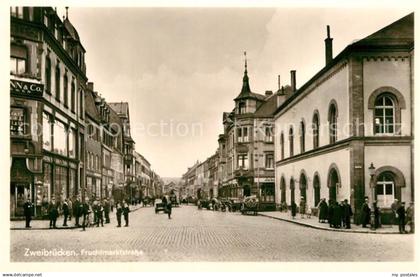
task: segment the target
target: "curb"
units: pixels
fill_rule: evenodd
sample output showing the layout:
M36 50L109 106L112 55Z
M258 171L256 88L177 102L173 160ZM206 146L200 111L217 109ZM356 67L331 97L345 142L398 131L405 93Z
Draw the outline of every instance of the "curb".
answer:
M322 227L316 226L309 224L296 221L288 219L281 218L273 216L263 214L259 214L257 215L277 220L279 220L307 227L320 230L335 232L351 233L355 233L376 234L395 234L402 235L398 232L393 231L379 232L373 231L369 229L367 230L363 230L343 229L337 229Z
M23 227L10 227L10 230L23 230L27 231L36 230L61 230L78 229L82 229L82 227L70 226L65 227L61 226L54 229L55 228L43 227L33 227L29 228ZM144 207L140 207L130 210L130 212L133 212L138 210ZM24 223L24 219L22 222Z

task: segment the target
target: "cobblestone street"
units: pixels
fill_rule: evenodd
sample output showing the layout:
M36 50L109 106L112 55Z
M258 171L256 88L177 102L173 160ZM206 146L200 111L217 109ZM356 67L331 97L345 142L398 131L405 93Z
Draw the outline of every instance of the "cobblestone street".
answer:
M194 206L184 206L173 209L173 219L169 220L165 214L155 214L153 208L142 208L130 214L130 227L116 228L116 221L99 228L89 228L85 233L79 229L57 230L11 230L11 261L86 261L238 261L411 261L414 256L414 236L394 234L390 235L345 233L317 230L260 216L243 216L238 213L227 213L199 210ZM58 256L54 257L42 255L32 256L28 251L37 251L42 249L73 251L71 256ZM136 252L113 254L103 252L94 254L94 250L100 251L121 250L138 250Z

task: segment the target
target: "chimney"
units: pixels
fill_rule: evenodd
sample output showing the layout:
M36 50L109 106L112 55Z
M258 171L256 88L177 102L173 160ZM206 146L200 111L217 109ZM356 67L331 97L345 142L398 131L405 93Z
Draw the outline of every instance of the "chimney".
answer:
M296 70L292 70L290 71L291 75L291 85L292 93L296 91Z
M332 41L333 40L330 36L330 27L331 26L327 25L327 37L325 40L325 52L326 66L333 58L333 51L332 46L333 48Z
M269 90L266 90L265 92L265 96L269 96L273 95L273 91Z
M87 86L88 84L88 89L92 91L94 91L94 83L92 82L88 82Z
M278 88L279 92L281 88L281 82L280 75L278 75Z

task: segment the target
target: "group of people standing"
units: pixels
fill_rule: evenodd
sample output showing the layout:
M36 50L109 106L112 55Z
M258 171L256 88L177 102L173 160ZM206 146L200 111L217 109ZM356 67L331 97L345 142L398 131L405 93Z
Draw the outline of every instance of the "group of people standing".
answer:
M71 199L66 199L61 203L57 202L54 198L48 203L47 213L49 221L49 229L57 229L57 220L62 213L63 217L63 227L67 227L73 216L75 220L74 226L78 228L81 227L85 230L85 228L94 226L98 227L100 226L104 227L104 223L109 225L110 221L110 214L114 209L114 202L107 199L100 200L96 199L91 200L87 199L83 203L78 196L73 202ZM127 201L116 202L116 214L118 225L115 227L121 227L121 221L123 215L126 227L129 227L129 217L130 209ZM28 199L24 204L25 226L27 228L31 228L30 223L32 218L34 205Z
M316 208L318 212L318 219L319 223L329 223L330 228L342 228L351 229L351 219L353 215L353 210L347 199L339 202L332 200L328 200L328 204L325 198L322 198ZM414 204L412 201L406 210L404 201L400 203L396 198L394 202L390 207L393 215L393 223L399 225L399 233L407 233L405 230L405 225L410 225L410 233L414 233ZM360 220L363 228L367 228L368 225L374 225L371 227L379 228L381 225L381 211L375 201L370 207L369 203L369 199L366 197L361 209ZM306 217L310 219L312 211L305 201L303 196L300 201L299 206L293 201L290 208L292 218L295 219L297 213L299 213L302 219ZM286 203L282 203L283 210L288 210L284 208L285 204Z

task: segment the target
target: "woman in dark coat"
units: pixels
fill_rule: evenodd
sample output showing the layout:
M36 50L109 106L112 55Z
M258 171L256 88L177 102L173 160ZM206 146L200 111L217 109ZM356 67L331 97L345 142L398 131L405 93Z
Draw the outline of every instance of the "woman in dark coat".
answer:
M295 219L296 214L297 210L297 206L295 202L293 201L291 204L291 214L293 219Z
M116 208L116 215L118 224L117 227L121 227L121 222L122 208L121 204L118 202L117 201Z
M333 224L334 228L339 228L341 227L342 219L342 209L341 205L338 204L340 203L334 203L333 212Z
M124 227L128 227L129 225L129 213L130 211L128 203L124 201L123 206L122 212L123 212L125 223Z
M328 213L328 222L330 227L334 227L333 216L334 218L334 211L335 203L331 200L329 200Z
M369 199L365 198L365 201L362 206L362 211L361 215L362 227L366 228L367 226L365 225L369 224L370 218L370 214L371 210L368 204L368 200Z
M322 199L319 205L319 222L325 223L326 220L328 220L328 204L327 204L325 199L326 198Z

